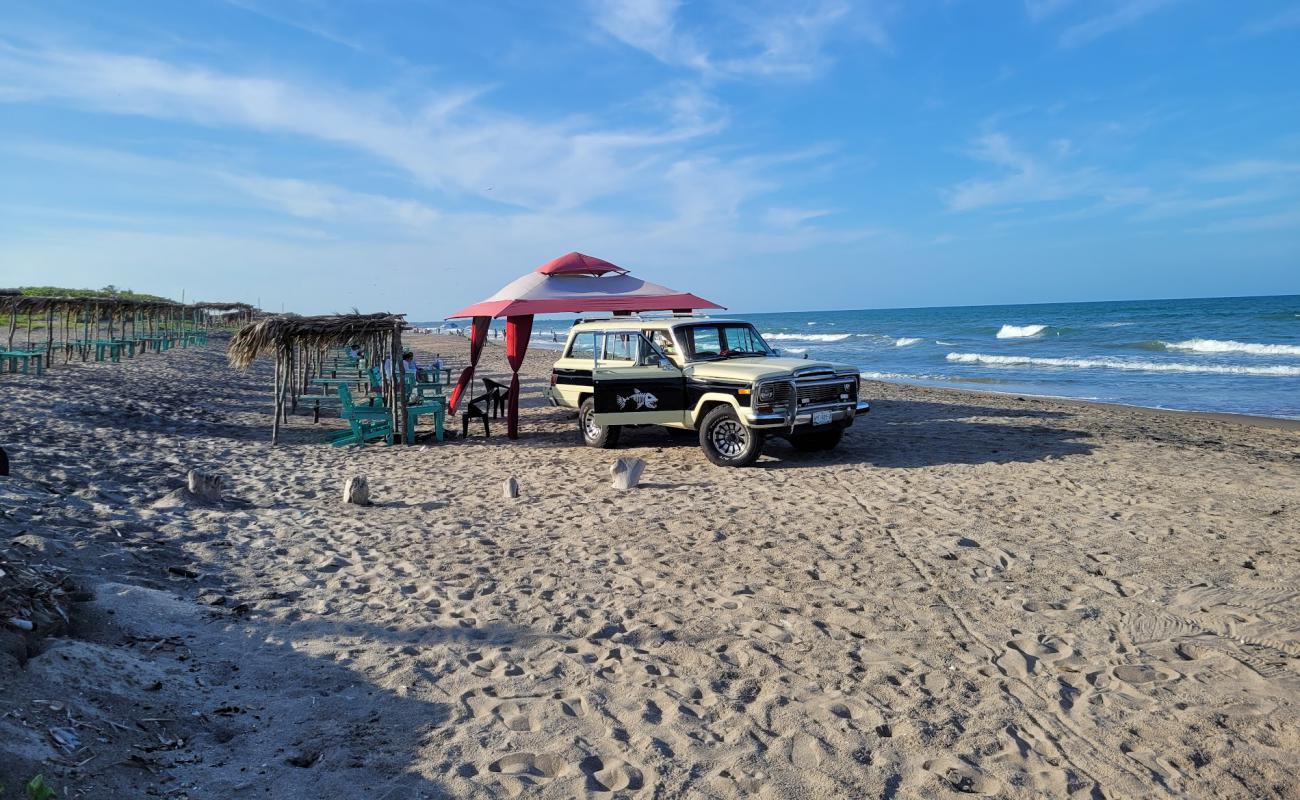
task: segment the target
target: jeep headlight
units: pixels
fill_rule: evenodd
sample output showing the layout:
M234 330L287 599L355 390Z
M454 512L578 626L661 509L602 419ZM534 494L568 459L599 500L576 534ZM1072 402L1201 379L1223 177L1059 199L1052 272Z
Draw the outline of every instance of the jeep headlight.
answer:
M757 396L758 401L762 403L770 403L775 395L774 385L770 384L763 384L758 387Z

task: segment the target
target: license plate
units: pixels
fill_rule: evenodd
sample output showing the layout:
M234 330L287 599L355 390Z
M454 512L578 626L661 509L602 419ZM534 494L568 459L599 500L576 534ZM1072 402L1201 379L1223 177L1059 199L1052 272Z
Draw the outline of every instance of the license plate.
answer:
M829 424L832 419L831 411L815 411L812 415L812 425L822 425Z

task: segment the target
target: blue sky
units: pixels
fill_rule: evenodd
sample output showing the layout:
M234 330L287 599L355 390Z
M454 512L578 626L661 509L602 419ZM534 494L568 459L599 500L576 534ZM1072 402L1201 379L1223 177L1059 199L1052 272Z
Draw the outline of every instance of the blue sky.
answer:
M191 299L246 300L313 314L359 307L433 319L489 294L537 264L574 249L612 260L651 280L751 311L1294 293L1300 288L1300 2L1199 0L953 0L929 2L595 0L575 3L256 0L108 3L14 0L0 9L0 284L115 285Z

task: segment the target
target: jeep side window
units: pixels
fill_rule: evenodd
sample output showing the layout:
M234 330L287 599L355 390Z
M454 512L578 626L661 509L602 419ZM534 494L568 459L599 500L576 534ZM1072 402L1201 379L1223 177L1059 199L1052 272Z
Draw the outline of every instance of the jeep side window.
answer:
M676 346L669 332L664 330L654 330L647 332L649 341L670 357L676 356Z
M688 346L695 358L708 357L714 357L720 355L723 348L720 340L719 329L713 326L698 326L685 329L687 334Z
M751 326L745 326L727 326L723 328L727 344L727 350L735 352L756 353L767 353L768 349Z
M594 360L596 335L595 333L578 333L573 339L566 357L583 359L589 361Z
M625 333L611 332L604 335L605 343L602 361L634 362L637 356L639 333Z

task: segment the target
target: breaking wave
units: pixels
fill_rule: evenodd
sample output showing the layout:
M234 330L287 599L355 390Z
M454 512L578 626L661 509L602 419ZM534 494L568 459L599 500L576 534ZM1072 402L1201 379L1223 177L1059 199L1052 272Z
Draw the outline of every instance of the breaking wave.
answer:
M777 333L764 333L763 338L771 340L819 341L822 342L838 342L848 339L853 334L799 334Z
M1282 356L1300 356L1300 345L1266 344L1225 340L1199 339L1199 338L1173 343L1163 343L1166 349L1205 353L1243 353L1253 355Z
M894 341L895 346L904 347L916 344L924 340L920 338L908 337L901 337Z
M1111 369L1132 371L1271 376L1300 377L1300 366L1271 365L1267 366L1252 366L1192 364L1173 362L1133 361L1110 358L1055 358L993 355L954 352L946 355L949 362L998 366L1027 366L1087 369Z
M1001 339L1014 338L1026 338L1036 336L1044 332L1048 327L1047 325L1039 324L1020 326L1010 325L1003 325L997 333L995 337Z

